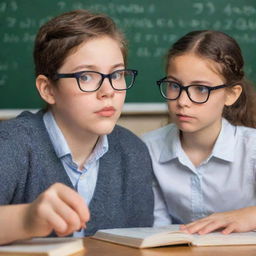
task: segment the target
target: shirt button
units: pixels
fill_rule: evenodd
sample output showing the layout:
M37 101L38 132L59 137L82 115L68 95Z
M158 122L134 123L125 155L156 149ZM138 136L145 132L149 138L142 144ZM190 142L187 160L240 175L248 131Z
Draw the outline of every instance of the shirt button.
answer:
M85 174L81 174L80 176L80 180L84 179L85 178Z

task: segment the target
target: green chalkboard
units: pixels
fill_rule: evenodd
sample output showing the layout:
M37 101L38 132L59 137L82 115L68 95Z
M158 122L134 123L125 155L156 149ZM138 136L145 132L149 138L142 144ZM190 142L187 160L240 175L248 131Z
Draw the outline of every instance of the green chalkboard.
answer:
M222 30L237 39L241 46L246 63L246 72L249 79L256 81L256 0L250 0L164 0L62 0L58 1L52 0L0 0L0 109L39 108L42 104L34 86L34 72L32 56L34 38L39 26L50 18L66 11L83 8L96 12L103 12L111 16L125 33L129 41L129 67L140 70L136 85L128 94L126 102L161 102L162 100L154 81L164 76L164 65L163 56L169 46L181 36L191 30L206 29Z

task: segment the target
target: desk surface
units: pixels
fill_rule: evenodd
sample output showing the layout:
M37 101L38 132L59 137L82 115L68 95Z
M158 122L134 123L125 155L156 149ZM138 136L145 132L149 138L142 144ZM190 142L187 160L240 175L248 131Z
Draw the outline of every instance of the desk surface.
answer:
M100 255L109 256L114 256L118 255L123 256L167 256L171 255L180 256L239 256L256 256L256 246L225 246L203 247L175 246L171 246L158 248L148 249L139 249L118 245L106 242L100 241L90 238L85 238L84 240L86 249L84 253L78 254L75 256L102 256Z

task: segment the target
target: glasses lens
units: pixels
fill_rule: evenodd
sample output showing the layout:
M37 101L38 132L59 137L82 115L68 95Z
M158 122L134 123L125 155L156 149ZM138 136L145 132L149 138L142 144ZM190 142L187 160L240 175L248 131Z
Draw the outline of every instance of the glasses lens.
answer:
M180 86L179 84L172 81L162 81L160 87L162 95L166 98L172 100L177 99L180 93Z
M132 70L116 70L118 71L113 72L111 76L112 86L117 90L124 90L128 89L133 85L135 78L135 76Z
M79 83L81 90L89 92L97 90L100 84L102 78L100 74L94 72L86 71L82 73L81 73L79 77Z
M192 85L188 87L188 92L190 97L192 101L199 103L201 103L205 102L208 98L209 93L209 89L205 86L201 85Z

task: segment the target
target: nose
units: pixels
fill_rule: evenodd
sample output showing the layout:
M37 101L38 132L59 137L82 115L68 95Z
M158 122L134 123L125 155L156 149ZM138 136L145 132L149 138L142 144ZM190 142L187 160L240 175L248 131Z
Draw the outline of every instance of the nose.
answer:
M183 90L182 90L180 95L178 99L177 98L177 102L180 106L184 107L182 106L189 106L191 104L191 100L189 99L187 91Z
M108 77L105 77L102 82L101 86L98 91L98 96L99 98L108 97L113 97L113 96L115 92L115 91L112 86Z

